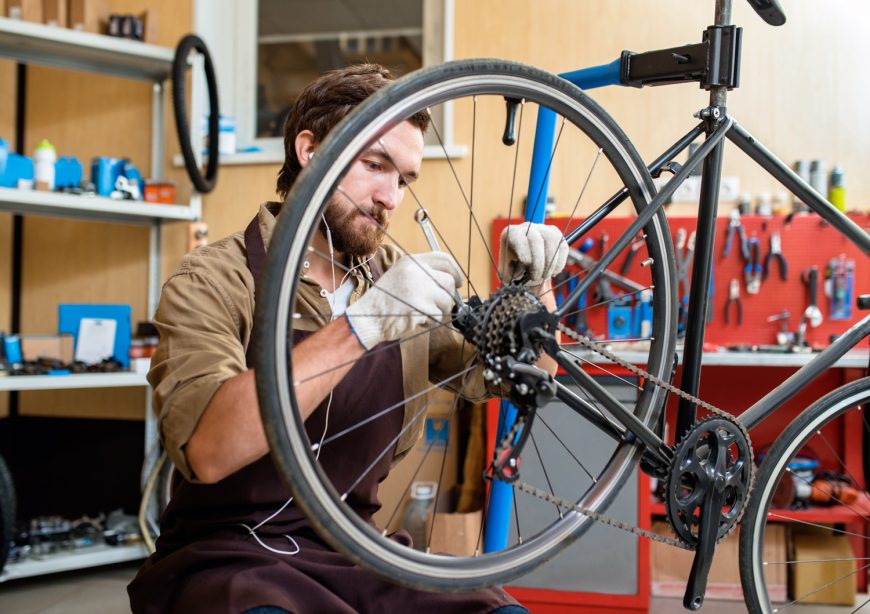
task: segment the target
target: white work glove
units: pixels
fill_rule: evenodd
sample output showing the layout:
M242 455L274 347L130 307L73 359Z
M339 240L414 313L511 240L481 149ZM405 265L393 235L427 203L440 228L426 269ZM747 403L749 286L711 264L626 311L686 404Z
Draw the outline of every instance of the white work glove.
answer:
M568 245L559 229L549 225L527 222L521 224L508 226L502 232L500 240L499 274L505 282L517 280L528 274L527 284L533 286L539 285L563 270L567 261Z
M419 327L423 327L443 321L446 314L451 312L454 302L455 289L462 285L463 275L457 263L449 254L440 251L402 256L362 297L347 308L345 316L363 347L369 350L382 342L399 339Z

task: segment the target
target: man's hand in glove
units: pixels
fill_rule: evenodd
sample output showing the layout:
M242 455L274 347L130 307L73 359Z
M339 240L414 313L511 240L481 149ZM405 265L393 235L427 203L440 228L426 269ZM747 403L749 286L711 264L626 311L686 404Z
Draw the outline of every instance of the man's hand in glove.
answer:
M499 273L504 282L515 281L525 278L525 284L532 286L538 286L563 270L567 260L568 246L557 226L525 222L525 223L506 227L501 234L500 243Z
M362 297L347 308L345 316L361 345L368 351L383 341L395 340L414 332L417 328L434 325L445 320L445 315L450 313L453 308L455 289L462 285L464 278L459 266L449 254L440 251L404 256L379 279Z

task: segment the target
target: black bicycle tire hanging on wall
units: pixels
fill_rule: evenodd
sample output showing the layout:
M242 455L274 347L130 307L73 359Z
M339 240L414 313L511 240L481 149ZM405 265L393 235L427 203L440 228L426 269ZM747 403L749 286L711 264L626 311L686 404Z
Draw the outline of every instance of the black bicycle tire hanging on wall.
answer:
M0 571L1 573L8 558L9 552L15 529L16 507L16 495L11 475L3 458L0 455Z
M181 39L176 48L172 70L172 100L179 143L187 172L194 186L199 193L204 194L211 192L215 187L218 169L219 107L215 70L208 50L203 40L196 35L188 34ZM203 64L208 88L209 108L208 135L208 160L204 175L197 165L190 137L190 127L187 116L185 75L188 67L187 59L191 50L197 50L203 57Z

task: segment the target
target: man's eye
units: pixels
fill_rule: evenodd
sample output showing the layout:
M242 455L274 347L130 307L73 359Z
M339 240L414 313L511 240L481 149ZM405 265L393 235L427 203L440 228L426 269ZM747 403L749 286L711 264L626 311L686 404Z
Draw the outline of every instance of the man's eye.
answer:
M370 170L381 170L382 166L381 164L375 161L365 160L363 160L364 165Z
M404 179L400 177L399 181L399 185L400 187L404 187L407 186L407 181Z

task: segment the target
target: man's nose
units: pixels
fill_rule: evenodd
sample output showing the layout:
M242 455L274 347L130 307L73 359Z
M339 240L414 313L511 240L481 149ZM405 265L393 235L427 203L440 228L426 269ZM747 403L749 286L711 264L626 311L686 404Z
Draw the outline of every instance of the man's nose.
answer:
M383 179L379 182L376 193L374 195L374 199L376 203L386 209L391 210L395 209L399 204L401 200L400 191L398 184L399 179L398 174L386 173Z

